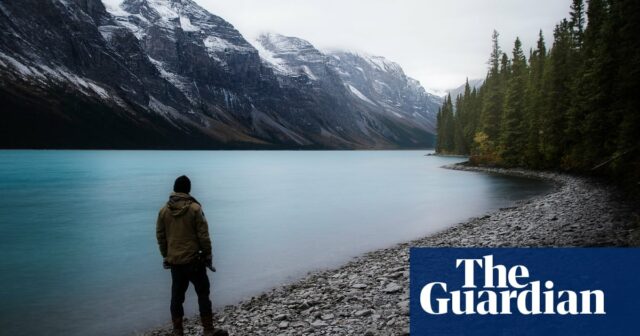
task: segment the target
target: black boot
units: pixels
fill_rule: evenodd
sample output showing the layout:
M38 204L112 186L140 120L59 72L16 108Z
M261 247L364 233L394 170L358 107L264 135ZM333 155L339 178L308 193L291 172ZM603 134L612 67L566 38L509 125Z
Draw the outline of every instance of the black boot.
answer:
M203 328L203 336L228 336L228 332L222 329L214 328L213 325L213 315L211 314L201 314L201 320Z
M183 318L181 317L177 318L173 318L172 321L173 327L173 331L172 335L175 336L182 336L184 335L183 326Z
M201 314L201 320L203 328L203 336L213 336L214 329L213 326L213 318L212 314Z
M217 328L215 328L212 334L212 336L229 336L229 333L225 330Z

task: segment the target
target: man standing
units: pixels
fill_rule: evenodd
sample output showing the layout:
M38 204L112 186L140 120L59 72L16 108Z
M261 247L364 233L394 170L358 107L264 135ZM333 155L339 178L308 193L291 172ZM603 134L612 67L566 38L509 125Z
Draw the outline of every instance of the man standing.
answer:
M205 267L212 268L212 251L207 222L201 207L197 200L190 195L191 183L188 177L183 175L176 179L173 190L166 205L160 209L157 221L156 234L160 251L164 259L163 266L171 269L172 281L172 295L170 308L172 317L174 335L183 336L183 319L184 313L183 306L186 291L191 281L197 294L200 314L205 336L226 335L224 331L213 328L212 304L209 298L210 286Z

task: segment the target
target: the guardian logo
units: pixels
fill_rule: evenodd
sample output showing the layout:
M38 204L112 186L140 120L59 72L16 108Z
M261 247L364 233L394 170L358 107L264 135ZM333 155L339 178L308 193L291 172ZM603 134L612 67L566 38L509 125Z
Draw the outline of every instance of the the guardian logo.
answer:
M508 268L504 265L494 263L494 255L486 255L481 258L473 259L455 259L455 271L464 272L464 283L460 289L451 288L446 282L430 282L423 286L419 293L419 300L422 310L428 314L433 315L453 314L458 315L509 315L518 313L524 315L605 315L605 292L600 289L575 291L564 289L557 289L552 279L531 281L529 269L523 265L518 265Z
M477 336L513 335L522 336L585 336L590 335L625 336L638 334L637 324L640 313L640 273L635 266L640 264L640 248L481 248L411 247L410 252L410 335L415 336L447 336L454 335Z

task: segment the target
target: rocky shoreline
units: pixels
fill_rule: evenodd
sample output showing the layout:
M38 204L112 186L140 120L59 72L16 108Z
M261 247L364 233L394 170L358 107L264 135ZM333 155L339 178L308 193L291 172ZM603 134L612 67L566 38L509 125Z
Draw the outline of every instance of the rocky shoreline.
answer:
M619 247L640 246L640 221L637 208L622 199L615 188L591 179L549 172L539 172L515 169L475 167L458 164L443 168L450 169L512 175L553 181L558 187L549 193L516 203L510 207L465 222L430 236L368 253L339 268L312 274L301 280L216 312L217 326L228 330L231 335L409 335L409 247L419 246L440 247L591 247L600 246ZM197 319L191 318L185 324L185 335L201 335L201 329ZM170 328L166 327L146 333L151 336L170 334Z

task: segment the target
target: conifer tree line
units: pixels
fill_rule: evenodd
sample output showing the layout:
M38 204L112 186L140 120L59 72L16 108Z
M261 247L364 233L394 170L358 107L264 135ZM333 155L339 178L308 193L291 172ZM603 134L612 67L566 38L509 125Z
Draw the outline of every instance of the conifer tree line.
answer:
M544 37L541 30L535 47L526 56L520 40L516 39L509 54L503 52L498 42L499 33L494 30L488 73L483 85L478 89L469 87L468 80L464 92L457 97L446 97L437 117L437 139L436 152L444 154L468 154L473 163L537 169L558 169L605 174L636 182L640 181L640 37L640 0L590 0L587 5L581 0L573 0L569 16L555 26L552 46L547 50Z

